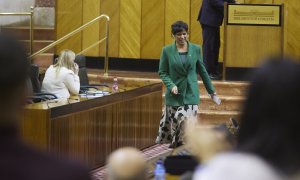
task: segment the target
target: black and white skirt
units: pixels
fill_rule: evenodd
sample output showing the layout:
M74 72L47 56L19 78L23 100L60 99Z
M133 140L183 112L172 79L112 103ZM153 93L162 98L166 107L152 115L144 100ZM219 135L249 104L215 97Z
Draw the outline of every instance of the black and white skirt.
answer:
M165 106L163 112L160 123L158 133L158 135L156 139L156 143L161 144L171 143L170 147L174 148L184 144L184 127L185 121L187 121L192 116L196 117L198 112L198 105L186 105L182 106Z

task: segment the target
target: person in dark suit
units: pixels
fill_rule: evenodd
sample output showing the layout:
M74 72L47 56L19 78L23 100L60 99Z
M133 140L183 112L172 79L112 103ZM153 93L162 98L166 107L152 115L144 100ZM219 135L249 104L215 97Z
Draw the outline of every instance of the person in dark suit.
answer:
M172 34L175 40L175 42L164 47L161 54L159 68L159 75L166 87L165 100L165 104L166 106L160 123L158 136L155 143L171 143L170 147L174 148L184 144L184 135L183 131L184 123L189 117L197 116L199 100L199 87L197 77L197 72L200 75L204 84L206 89L213 99L217 98L215 90L204 66L202 59L201 50L199 46L188 41L188 25L184 22L178 21L172 24L171 29Z
M224 2L233 3L235 3L235 0L203 0L202 5L200 9L198 17L198 21L200 22L202 28L203 46L203 55L204 63L209 74L210 78L215 80L221 78L218 71L218 61L220 45L220 26L222 25L224 13Z
M58 160L50 155L36 150L29 146L23 143L19 135L19 128L18 128L22 115L23 108L25 104L27 95L26 81L29 71L29 62L23 48L16 39L6 34L0 33L0 81L1 85L0 92L1 96L0 101L0 180L15 180L19 179L26 180L91 180L88 169L81 165L75 163Z

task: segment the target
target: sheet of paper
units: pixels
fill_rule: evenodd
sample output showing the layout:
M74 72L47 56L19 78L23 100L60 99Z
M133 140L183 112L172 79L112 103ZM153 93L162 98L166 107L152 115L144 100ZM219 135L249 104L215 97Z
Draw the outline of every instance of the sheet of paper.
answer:
M83 98L89 98L87 99L92 98L93 98L105 96L110 94L109 92L105 91L89 91L86 93L81 94L79 95Z
M221 103L221 99L217 96L215 96L217 95L213 96L213 101L218 105L222 104Z

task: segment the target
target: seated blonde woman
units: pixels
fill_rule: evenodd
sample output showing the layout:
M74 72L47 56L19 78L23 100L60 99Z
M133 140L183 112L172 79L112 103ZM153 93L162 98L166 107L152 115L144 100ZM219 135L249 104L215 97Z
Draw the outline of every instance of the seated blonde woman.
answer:
M80 83L78 73L79 69L78 65L74 62L75 58L75 54L73 51L69 50L63 50L60 54L56 63L56 64L52 65L47 69L42 85L42 91L51 93L55 94L58 98L69 98L71 94L72 95L78 95L80 87Z

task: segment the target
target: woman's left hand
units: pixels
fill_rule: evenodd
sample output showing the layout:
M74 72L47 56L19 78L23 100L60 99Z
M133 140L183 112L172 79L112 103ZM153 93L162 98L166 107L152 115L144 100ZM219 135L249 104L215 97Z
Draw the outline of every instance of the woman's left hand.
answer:
M217 95L216 93L212 93L214 94L210 94L211 99L218 105L222 104L221 103L221 100Z

